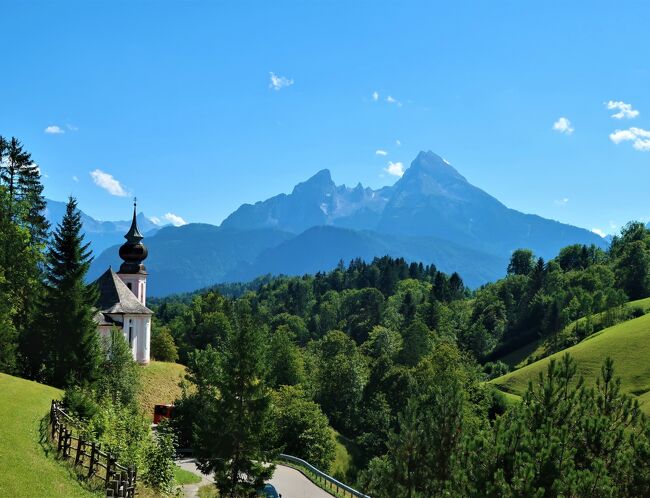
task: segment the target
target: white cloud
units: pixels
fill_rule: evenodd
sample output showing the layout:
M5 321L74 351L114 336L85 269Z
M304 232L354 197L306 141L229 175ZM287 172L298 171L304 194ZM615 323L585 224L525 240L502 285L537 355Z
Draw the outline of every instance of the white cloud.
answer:
M386 156L388 154L387 151L381 149L377 149L379 150L376 150L375 154L381 156Z
M129 195L121 183L110 174L104 172L99 169L89 172L92 178L94 183L105 190L110 194L116 196L125 197Z
M44 133L49 134L64 134L65 132L62 128L56 125L50 125L45 128Z
M175 214L168 212L163 217L163 219L171 223L172 225L177 226L181 226L187 224L187 222L181 217Z
M71 131L75 131L75 132L79 130L79 128L73 125L67 123L66 128Z
M379 99L379 93L376 91L375 90L372 94L372 100L374 101L378 101Z
M402 162L398 162L394 163L390 160L387 166L384 170L384 171L393 176L401 177L404 173L404 167Z
M399 139L395 141L397 142L395 142L397 146L401 146L402 144L400 140Z
M650 131L635 127L631 127L626 130L616 130L609 135L610 140L616 144L626 141L631 141L634 149L641 151L650 151Z
M294 80L283 76L279 76L272 72L270 72L270 82L269 87L277 91L285 87L290 86L294 84Z
M618 110L619 112L612 114L611 117L617 119L621 119L625 118L629 119L637 117L639 115L639 111L632 108L632 105L621 101L611 101L611 100L605 103L607 109L612 110Z
M402 103L391 95L390 95L385 98L385 101L390 104L394 104L401 108L402 104Z
M553 130L557 131L561 133L569 135L573 133L574 129L571 125L571 123L568 118L564 117L560 117L553 125Z
M78 182L79 182L79 178L75 175L73 176L72 177L73 181Z
M160 218L155 216L152 216L148 218L152 223L159 226L163 224L161 219Z
M560 206L565 206L569 201L569 199L565 197L566 198L556 199L554 202L555 205Z
M591 231L592 232L598 235L602 238L604 238L606 235L604 231L602 229L598 228L592 228Z

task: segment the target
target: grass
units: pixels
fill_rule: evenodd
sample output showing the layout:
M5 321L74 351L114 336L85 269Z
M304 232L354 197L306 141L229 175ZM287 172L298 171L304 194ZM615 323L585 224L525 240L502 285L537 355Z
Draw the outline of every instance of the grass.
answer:
M550 359L560 360L565 353L570 353L577 363L578 375L583 377L588 385L594 385L596 379L600 374L600 369L606 357L610 356L615 362L616 375L621 378L621 387L623 392L638 396L641 402L645 402L642 409L650 415L650 344L650 314L618 324L594 334L578 344L491 381L495 385L504 392L519 395L525 391L530 381L536 381L540 373L545 373Z
M148 418L153 419L153 413L154 405L159 404L171 404L180 396L181 392L179 385L185 374L186 370L184 366L176 363L172 363L153 361L148 365L141 367L142 390L138 401L143 412Z
M201 482L201 477L194 473L176 466L174 470L174 477L176 484L181 485L196 484Z
M2 425L2 435L0 442L0 496L16 498L95 497L99 495L86 490L67 467L52 456L48 456L41 445L39 429L41 420L49 411L51 400L61 396L61 391L51 387L0 373L0 421Z
M537 339L497 359L516 369L524 367L532 362L543 358L549 356L550 343L551 339ZM561 342L573 336L576 326L584 325L587 321L587 317L582 317L566 326L558 335L556 339ZM645 313L650 312L650 298L637 300L628 302L623 305L624 312L629 312L636 308L641 309ZM591 318L593 325L597 327L603 323L608 317L607 311L593 315Z
M207 484L200 487L198 493L199 498L219 498L219 492L214 484Z
M335 454L335 458L331 465L329 474L343 482L354 482L358 471L356 463L360 455L360 451L355 442L333 430L336 444Z

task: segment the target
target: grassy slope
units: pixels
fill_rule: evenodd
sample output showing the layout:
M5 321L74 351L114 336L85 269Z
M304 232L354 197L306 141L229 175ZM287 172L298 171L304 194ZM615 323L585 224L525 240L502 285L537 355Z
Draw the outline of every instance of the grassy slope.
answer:
M149 365L141 367L142 387L142 391L139 397L139 403L141 408L146 416L153 419L153 407L157 404L170 404L181 395L181 390L179 384L185 373L185 367L181 364L152 361Z
M515 368L520 368L528 364L528 358L538 358L544 356L547 346L545 340L541 339L537 339L497 359ZM644 299L632 301L625 303L624 307L629 309L634 308L638 308L643 309L647 314L650 310L650 297ZM560 334L566 336L572 335L576 324L581 324L585 322L587 318L583 317L566 326ZM592 316L595 324L605 315L605 312Z
M48 413L51 400L60 397L61 393L58 389L0 373L0 477L0 496L16 498L24 497L33 498L65 497L69 498L97 496L81 487L72 474L63 464L46 455L39 443L39 427L41 418Z
M583 376L586 382L591 385L599 375L601 366L606 356L611 356L615 362L616 375L621 377L622 391L640 396L640 401L649 401L643 405L645 412L650 414L650 343L650 314L619 324L599 332L574 346L491 381L502 390L509 393L520 394L525 391L530 380L535 381L541 372L546 372L547 366L551 358L560 359L567 352L573 356L577 363L579 376Z

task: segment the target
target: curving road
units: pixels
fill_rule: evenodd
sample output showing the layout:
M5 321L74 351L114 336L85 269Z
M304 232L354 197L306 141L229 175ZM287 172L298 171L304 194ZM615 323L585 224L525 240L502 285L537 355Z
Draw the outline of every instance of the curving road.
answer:
M332 495L315 485L300 472L292 468L281 465L277 465L273 476L269 483L273 485L282 498L332 498ZM198 469L193 459L184 459L175 461L183 469L193 472L202 477L202 482L197 485L187 485L183 487L184 494L186 498L193 498L198 497L198 488L206 484L213 482L211 478L202 474Z
M292 468L277 464L275 472L272 478L269 482L274 486L279 494L284 498L331 498L333 496L315 485L300 472Z

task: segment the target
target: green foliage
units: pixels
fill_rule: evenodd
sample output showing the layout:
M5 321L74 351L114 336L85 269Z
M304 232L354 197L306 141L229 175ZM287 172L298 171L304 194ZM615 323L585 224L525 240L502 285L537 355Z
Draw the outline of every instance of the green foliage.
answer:
M324 338L312 344L316 367L314 374L317 388L316 399L330 419L334 427L346 433L353 433L356 429L356 424L359 406L367 376L365 361L354 341L342 331L331 331Z
M109 334L101 339L101 361L98 378L95 384L98 398L110 398L113 403L119 403L126 406L134 406L136 402L136 397L141 388L140 373L138 365L133 359L131 350L122 332L113 326Z
M396 427L390 434L385 455L372 460L362 479L366 490L373 496L383 497L404 496L419 497L440 496L452 490L451 482L462 450L463 433L466 425L471 429L475 424L469 402L472 391L476 389L476 379L467 368L462 356L454 346L446 341L437 344L431 356L422 361L414 372L417 381L415 389L398 415Z
M170 362L176 362L178 359L178 349L175 343L169 327L165 326L155 326L152 331L151 340L151 353L152 357L159 361Z
M319 405L307 398L305 392L297 386L282 386L273 396L273 414L278 442L283 448L283 452L303 459L325 472L329 470L335 454L335 440L327 418L320 409Z
M535 264L535 260L533 252L528 249L516 249L511 256L507 271L510 275L529 275L532 271Z
M21 143L15 138L8 140L0 135L0 371L13 372L24 371L27 376L36 377L40 372L41 356L39 334L35 327L35 322L38 315L37 306L43 290L42 280L43 252L49 226L43 215L45 203L39 169Z
M93 307L97 299L97 290L92 286L87 285L84 280L90 264L91 258L88 244L83 244L82 228L80 214L75 200L70 198L62 221L53 234L53 241L48 252L46 291L42 308L41 324L44 335L42 355L48 380L55 386L65 386L77 382L92 382L97 376L101 355L97 331L93 318Z
M646 496L650 491L650 471L648 426L639 409L638 402L621 393L619 380L615 379L612 359L607 358L594 388L585 388L581 379L575 382L576 364L567 354L559 363L553 360L549 363L546 375L540 375L536 383L531 383L521 403L496 422L493 428L479 435L469 443L469 459L464 467L472 470L466 494L474 496L564 496L588 497L609 496Z
M304 370L303 359L300 351L293 341L293 335L290 329L285 325L281 325L275 330L270 339L268 355L269 370L268 371L268 381L270 386L274 388L299 384L304 380Z
M225 338L223 350L216 352L209 348L204 352L198 351L192 355L188 369L196 387L195 399L200 400L201 410L196 414L193 446L202 472L214 474L216 484L223 496L245 496L258 488L273 474L274 466L265 466L264 462L273 461L275 454L272 444L272 423L269 391L264 381L266 374L265 360L267 341L265 330L254 322L245 303L240 303L230 319L232 326Z
M173 492L174 479L176 466L174 462L174 457L176 446L176 440L174 435L165 423L159 425L155 439L153 443L145 446L144 455L144 460L146 463L146 469L143 475L143 481L148 485L158 492L169 493Z

